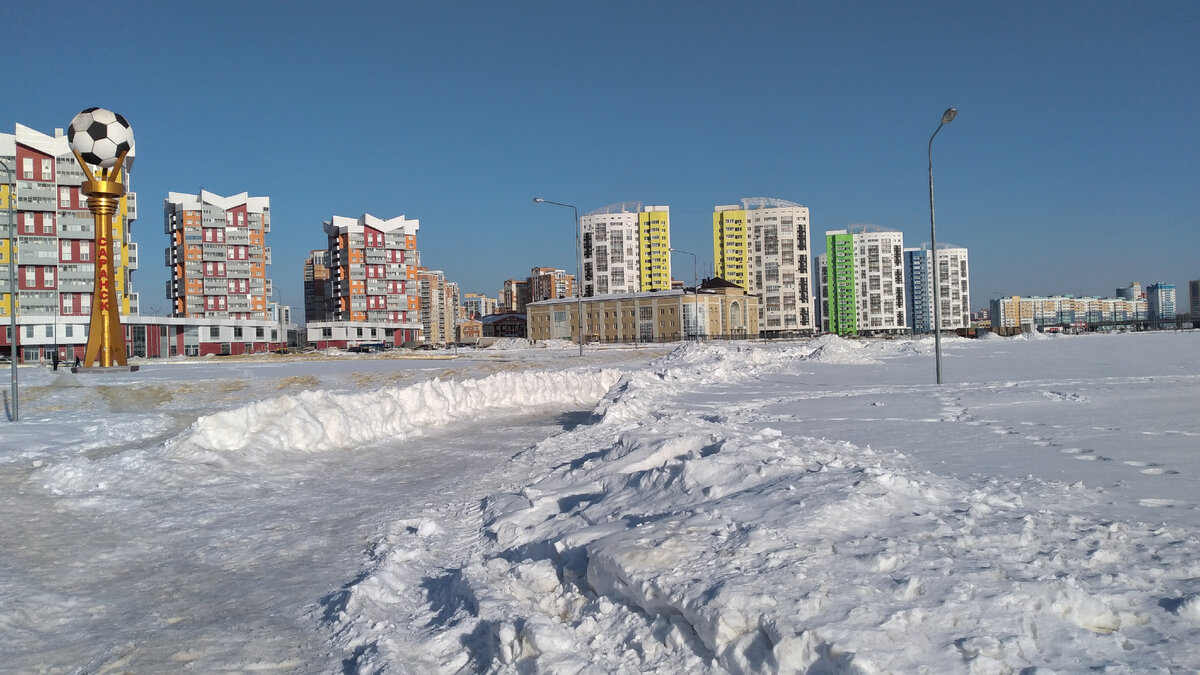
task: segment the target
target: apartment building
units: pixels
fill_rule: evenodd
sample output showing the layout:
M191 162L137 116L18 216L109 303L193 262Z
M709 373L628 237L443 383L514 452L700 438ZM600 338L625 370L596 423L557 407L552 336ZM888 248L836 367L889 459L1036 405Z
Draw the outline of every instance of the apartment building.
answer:
M328 305L331 298L330 271L330 256L328 250L319 249L310 251L304 262L303 273L305 316L305 321L329 321L329 314Z
M582 300L584 312L585 341L607 343L663 342L701 337L754 338L759 335L757 299L739 287L719 279L712 279L702 284L698 292L678 290L588 297ZM527 308L528 337L534 341L553 339L578 340L578 300L559 299L532 303Z
M1114 322L1129 322L1144 321L1150 318L1146 299L1077 297L1061 295L1057 296L1014 296L991 299L989 314L992 328L1018 328L1028 331L1051 326L1073 326Z
M671 286L670 245L670 215L668 206L646 206L639 202L621 202L597 209L580 217L582 237L583 278L579 283L585 297L603 295L668 290Z
M718 205L714 207L713 220L713 244L715 271L716 276L744 288L749 288L748 246L745 208L740 205Z
M415 343L421 339L419 266L420 260L416 237L420 221L402 216L386 219L364 214L357 218L334 216L323 224L328 240L330 298L327 311L328 320L320 325L308 324L309 342L325 340L335 345L342 340L344 324L352 324L343 337L352 347L356 340L370 341L379 336L393 344Z
M742 199L739 205L719 205L714 207L713 220L714 259L717 276L745 288L759 299L760 327L764 336L773 337L813 333L817 325L811 294L812 284L809 263L811 256L809 208L783 199L754 197Z
M1190 317L1193 323L1193 327L1200 327L1200 280L1191 280L1189 283L1189 305Z
M498 300L481 294L471 293L465 293L462 300L463 312L466 319L477 319L481 317L493 314L498 311Z
M165 252L172 276L167 285L166 296L172 305L171 316L187 318L271 319L268 299L273 293L271 281L266 275L266 268L271 262L271 250L265 244L265 236L270 230L270 202L268 197L250 197L246 192L226 197L202 190L197 194L170 192L164 202L164 230L171 240Z
M903 247L903 233L892 229L873 225L854 225L845 229L826 232L826 253L818 258L822 309L822 330L842 335L868 335L902 334L907 332Z
M1147 308L1151 319L1164 320L1173 320L1176 316L1176 288L1174 284L1159 282L1146 287Z
M937 255L939 262L938 275L941 331L951 331L971 327L969 274L967 249L950 245L939 245ZM914 333L931 333L934 325L933 269L931 252L928 247L904 249L906 311L909 329Z
M80 188L86 177L70 149L65 133L57 128L51 136L16 123L14 134L0 134L0 158L12 171L0 173L0 213L13 208L16 243L15 257L7 237L0 241L0 318L7 327L15 304L21 334L15 342L24 346L17 358L35 361L52 353L64 337L60 324L86 326L92 310L96 255L94 221ZM132 226L137 216L136 193L130 191L120 200L117 212L113 216L113 260L118 311L124 317L139 313L139 295L132 290L131 274L138 268L138 249L131 239ZM13 350L7 331L0 331L0 353L11 354ZM123 167L123 181L127 187L135 157L132 149ZM9 266L15 264L16 289L9 287ZM85 331L81 326L71 339L86 344Z
M528 279L530 295L530 301L534 302L551 299L571 297L575 296L575 275L567 273L565 270L548 267L533 267Z
M511 313L523 313L525 306L531 300L530 288L528 278L524 279L509 279L505 281L499 295L498 307L496 311Z
M455 343L455 326L457 319L457 310L460 300L458 284L447 280L443 271L420 268L418 272L420 307L419 313L425 343L436 346L442 346Z

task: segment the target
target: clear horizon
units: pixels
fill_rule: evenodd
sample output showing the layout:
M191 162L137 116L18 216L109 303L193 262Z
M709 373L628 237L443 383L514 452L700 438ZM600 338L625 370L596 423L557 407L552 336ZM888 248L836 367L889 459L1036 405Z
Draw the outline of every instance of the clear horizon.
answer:
M144 314L170 307L162 291L169 272L159 254L167 245L158 207L169 192L247 193L271 198L273 263L268 272L282 302L303 313L302 264L307 251L326 246L320 223L334 215L419 218L423 265L442 270L465 291L495 296L505 278L522 278L535 265L575 270L575 231L569 210L536 206L533 196L577 205L581 213L628 199L672 207L672 246L697 254L700 277L712 270L711 208L756 195L791 200L811 208L813 252L823 252L823 232L865 222L901 230L910 248L929 242L928 144L945 108L955 106L959 117L939 133L933 146L938 240L970 249L973 311L999 295L1109 295L1132 281L1173 283L1185 307L1187 281L1199 278L1200 140L1194 115L1200 95L1194 84L1200 4L1032 3L981 4L852 2L829 6L768 2L743 6L683 3L355 4L332 13L317 3L165 5L140 1L114 7L70 2L22 7L7 18L21 80L1 106L5 134L18 122L50 135L86 106L108 107L131 121L138 147L131 185L142 212L132 231L143 262L132 278ZM690 279L692 260L675 259L674 277Z

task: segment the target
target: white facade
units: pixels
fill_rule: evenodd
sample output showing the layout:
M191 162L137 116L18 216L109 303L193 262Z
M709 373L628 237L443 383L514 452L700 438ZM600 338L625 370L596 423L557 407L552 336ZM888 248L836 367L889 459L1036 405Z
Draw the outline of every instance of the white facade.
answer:
M583 259L583 280L578 280L584 296L632 293L640 291L639 214L641 202L625 202L608 206L580 217L582 235Z
M937 256L939 263L938 271L941 331L949 331L971 327L968 252L966 248L942 245L938 247ZM908 321L914 333L931 333L934 319L933 294L933 271L929 262L930 252L927 246L921 248L904 250Z
M1164 320L1174 319L1176 314L1176 289L1174 284L1163 283L1159 282L1146 287L1146 297L1150 318Z
M745 212L745 225L747 234L748 284L747 292L759 297L759 329L763 335L813 331L815 326L811 292L812 286L809 265L811 250L808 207L782 200L759 198L742 199Z
M837 283L837 274L853 274L854 300L854 311L857 334L866 335L906 333L909 329L907 322L903 249L903 232L872 225L854 225L842 230L826 231L827 240L834 235L851 235L853 263L846 269L828 269L828 255L820 257L822 297L829 298L829 285ZM830 330L828 310L822 316L823 330Z

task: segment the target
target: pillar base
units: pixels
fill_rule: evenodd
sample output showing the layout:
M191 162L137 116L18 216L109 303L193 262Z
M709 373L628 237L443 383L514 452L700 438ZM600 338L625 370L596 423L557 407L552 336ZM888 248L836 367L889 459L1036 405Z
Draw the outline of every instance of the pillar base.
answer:
M71 367L70 372L77 374L98 374L121 373L138 372L140 365L128 365L126 366L94 367Z

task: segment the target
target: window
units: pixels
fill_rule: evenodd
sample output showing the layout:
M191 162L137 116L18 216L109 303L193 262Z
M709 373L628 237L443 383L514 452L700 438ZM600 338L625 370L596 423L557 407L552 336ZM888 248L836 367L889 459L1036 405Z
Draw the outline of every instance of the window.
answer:
M59 188L59 203L60 207L69 208L71 204L71 199L70 188L64 186Z
M31 266L25 268L25 283L27 287L34 287L36 282L35 267Z
M54 213L43 213L42 220L42 234L54 234Z
M33 178L33 159L29 157L22 158L22 178L32 180Z
M70 240L62 240L60 244L61 254L61 261L71 261L72 254L71 249L71 244Z
M41 179L44 181L49 181L53 180L53 160L44 157L41 161Z
M215 340L219 339L219 332L220 330L218 326L209 326L209 340Z

